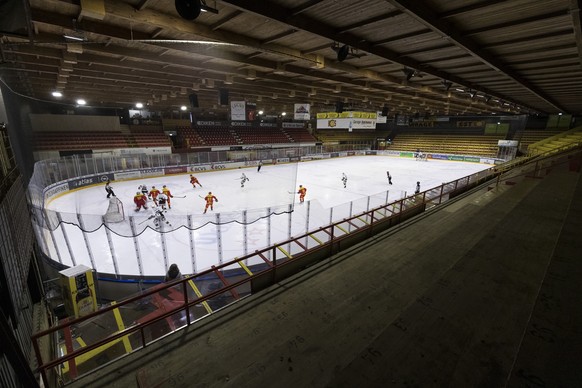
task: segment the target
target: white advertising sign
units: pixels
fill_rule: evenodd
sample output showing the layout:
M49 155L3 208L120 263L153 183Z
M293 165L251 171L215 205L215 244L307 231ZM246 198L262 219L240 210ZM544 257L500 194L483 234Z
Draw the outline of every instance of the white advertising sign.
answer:
M294 120L309 120L310 118L310 104L294 104Z
M231 101L231 120L235 120L242 121L246 120L245 101Z

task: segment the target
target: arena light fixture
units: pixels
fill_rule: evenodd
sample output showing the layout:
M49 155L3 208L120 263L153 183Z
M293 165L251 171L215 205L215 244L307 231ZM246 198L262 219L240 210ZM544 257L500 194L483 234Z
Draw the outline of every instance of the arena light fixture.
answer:
M86 101L83 99L79 99L75 102L79 105L86 105Z
M452 82L451 82L447 80L443 80L442 83L445 89L445 91L448 91L452 85Z
M135 104L135 107L139 109L142 109L143 107L143 103L139 102Z
M187 109L187 107L183 105L179 108L183 111L186 111Z
M286 116L286 112L282 112L281 115L282 116Z
M259 110L258 113L259 115L263 115L264 111L263 110Z
M64 95L59 91L54 91L51 93L53 97L61 97Z
M70 34L67 34L63 35L64 38L69 40L78 41L85 41L85 38L83 36L79 36Z

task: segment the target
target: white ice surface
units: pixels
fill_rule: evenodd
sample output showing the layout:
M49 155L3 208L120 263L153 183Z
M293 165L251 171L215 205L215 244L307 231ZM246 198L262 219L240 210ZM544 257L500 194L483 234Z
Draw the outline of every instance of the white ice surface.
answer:
M193 189L189 181L189 174L183 174L136 180L111 182L115 193L123 203L126 215L134 217L134 230L142 233L136 238L119 236L133 234L129 220L119 224L109 224L113 232L107 233L100 224L109 204L103 184L67 193L48 204L47 208L63 213L63 220L79 224L79 218L89 233L83 233L77 226L67 225L44 235L52 258L67 265L84 264L100 272L130 275L164 275L169 264L176 262L184 274L202 271L220 262L225 262L245 254L245 239L247 253L287 239L291 217L291 236L305 233L307 225L310 230L348 216L351 202L352 215L380 205L388 199L394 201L413 193L417 182L421 182L421 191L461 178L491 167L483 164L433 160L422 162L411 159L383 156L356 156L280 165L263 165L259 174L256 167L194 174L204 186ZM133 198L140 184L155 185L159 190L166 184L174 196L185 196L185 198L172 198L172 209L165 214L175 230L178 225L190 226L193 231L183 227L168 233L160 233L144 226L153 227L153 222L146 220L153 210L134 212ZM203 215L205 202L202 198L210 191L218 198L213 211ZM308 220L307 215L307 203L299 204L296 192L300 183L307 188L306 201L310 201ZM271 217L270 234L267 225L267 208L276 213L288 210L291 204L292 212ZM239 180L243 171L250 180L241 188ZM215 226L219 213L221 223L231 220L239 221ZM386 170L391 172L393 185L388 185ZM342 173L348 176L347 188L343 188ZM240 223L244 220L243 210L247 210L246 215L247 228Z

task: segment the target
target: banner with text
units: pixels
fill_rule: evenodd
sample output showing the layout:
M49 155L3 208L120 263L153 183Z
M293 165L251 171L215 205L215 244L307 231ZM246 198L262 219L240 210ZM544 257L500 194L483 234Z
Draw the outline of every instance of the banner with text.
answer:
M246 108L245 101L231 101L231 120L244 121L246 120Z
M310 104L294 104L294 120L309 120L310 118Z

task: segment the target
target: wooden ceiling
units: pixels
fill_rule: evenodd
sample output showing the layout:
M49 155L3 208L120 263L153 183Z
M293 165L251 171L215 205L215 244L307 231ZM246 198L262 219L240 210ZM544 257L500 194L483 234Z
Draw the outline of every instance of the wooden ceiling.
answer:
M377 111L386 105L391 113L430 115L516 114L582 113L582 63L581 0L433 0L417 1L395 0L231 0L202 2L218 12L203 12L193 22L180 18L173 0L30 0L27 14L31 17L27 36L6 35L0 38L2 52L0 76L8 86L16 92L42 100L54 100L51 91L62 91L61 102L74 104L77 98L85 99L88 105L127 108L140 101L155 111L176 110L183 104L190 108L189 95L196 94L201 109L227 109L219 106L219 89L227 89L230 99L254 102L267 113L291 111L294 103L311 103L313 112L333 110L339 100L347 107ZM338 49L344 46L348 53L346 60L338 61ZM64 35L81 38L73 41Z

